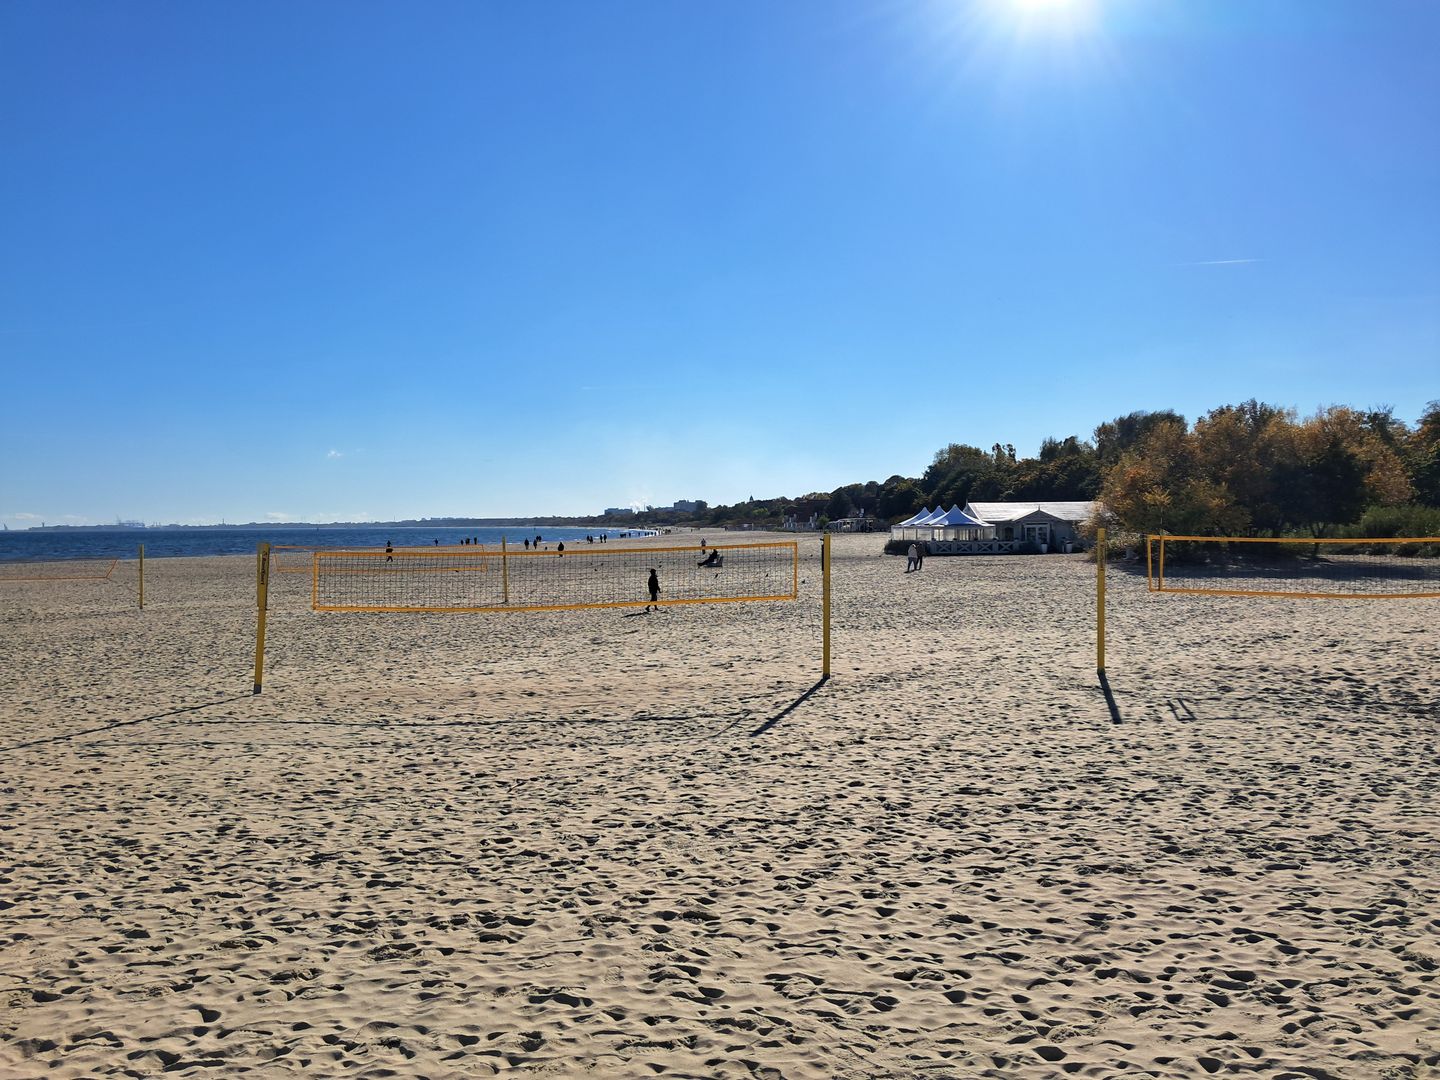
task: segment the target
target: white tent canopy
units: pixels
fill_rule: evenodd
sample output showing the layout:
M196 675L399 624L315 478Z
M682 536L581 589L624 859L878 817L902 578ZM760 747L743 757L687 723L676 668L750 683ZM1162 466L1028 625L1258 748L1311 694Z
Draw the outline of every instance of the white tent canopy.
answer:
M927 525L937 527L989 527L989 523L970 516L957 506L953 506L949 511L923 523Z
M934 541L947 540L988 540L994 538L994 529L989 523L969 515L956 504L947 512L941 505L933 511L927 509L891 527L892 539L908 539Z
M927 507L908 519L897 523L891 528L909 527L917 525L924 519L932 515L932 511Z

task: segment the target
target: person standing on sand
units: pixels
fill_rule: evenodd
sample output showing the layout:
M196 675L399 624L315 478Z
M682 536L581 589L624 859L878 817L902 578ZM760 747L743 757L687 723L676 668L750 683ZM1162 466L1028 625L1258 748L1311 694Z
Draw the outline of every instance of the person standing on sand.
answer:
M916 543L912 543L907 550L907 564L905 573L909 573L916 569L918 560L918 548Z
M916 546L916 555L915 570L918 571L923 568L923 562L926 551L926 543L922 541L917 541Z
M386 558L385 562L393 562L393 542L387 539L387 543L385 548Z
M565 548L563 541L558 544L558 549L559 557L563 557Z
M650 568L647 586L650 598L650 603L645 610L649 612L653 605L658 611L658 602L660 591L660 584L658 578L658 574L656 568Z

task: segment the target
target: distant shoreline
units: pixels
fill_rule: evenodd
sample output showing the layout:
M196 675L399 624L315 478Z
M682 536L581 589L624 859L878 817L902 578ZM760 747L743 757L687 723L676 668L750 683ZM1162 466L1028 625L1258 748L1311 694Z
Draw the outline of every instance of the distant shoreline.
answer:
M195 525L181 524L151 525L46 525L10 530L16 532L103 532L132 533L209 530L226 531L252 530L383 529L487 528L541 526L626 528L626 524L594 518L543 517L513 518L445 518L392 521L336 522L260 522ZM634 528L653 528L636 524Z

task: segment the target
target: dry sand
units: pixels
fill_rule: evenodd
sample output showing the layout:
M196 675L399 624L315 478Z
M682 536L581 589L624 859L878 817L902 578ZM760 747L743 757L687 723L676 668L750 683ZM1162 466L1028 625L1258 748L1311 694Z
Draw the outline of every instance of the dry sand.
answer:
M819 688L818 540L806 538L800 602L690 607L647 616L615 611L490 616L312 614L303 577L275 579L265 694L252 698L253 558L150 560L145 613L133 610L133 563L107 583L4 583L0 598L0 1076L379 1076L1000 1077L1435 1077L1440 1056L1440 846L1436 804L1440 602L1288 601L1146 595L1141 577L1111 573L1109 707L1094 674L1092 566L1079 557L931 558L917 575L863 535L836 539L834 679Z

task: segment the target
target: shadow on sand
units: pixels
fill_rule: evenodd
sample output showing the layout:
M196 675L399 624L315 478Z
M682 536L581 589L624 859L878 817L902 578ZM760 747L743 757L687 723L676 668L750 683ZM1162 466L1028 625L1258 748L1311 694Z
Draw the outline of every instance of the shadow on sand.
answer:
M797 699L761 725L761 726L751 733L752 738L766 733L782 719L791 713L818 691L828 680L830 676L823 676L816 683L801 694Z
M249 700L254 696L249 693L191 706L183 706L157 714L124 721L118 721L97 727L33 740L0 748L0 754L38 745L64 741L87 735L102 733L121 728L234 702Z
M1119 724L1123 721L1116 701L1104 669L1099 669L1098 674L1099 683L1113 723Z

